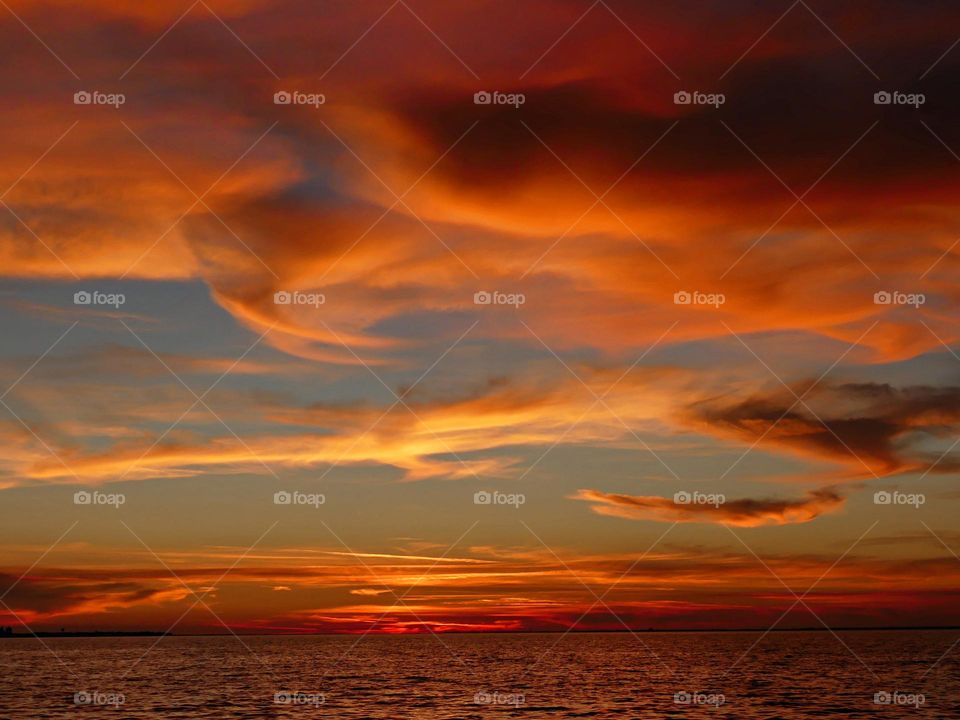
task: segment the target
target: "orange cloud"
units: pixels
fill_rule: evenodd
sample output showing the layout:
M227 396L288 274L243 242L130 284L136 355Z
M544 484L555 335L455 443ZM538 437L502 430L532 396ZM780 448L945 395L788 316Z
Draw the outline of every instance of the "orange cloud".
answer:
M521 285L530 299L525 316L553 348L587 344L614 356L650 342L678 319L674 342L725 337L721 320L743 333L795 331L851 343L875 320L883 320L862 342L871 360L901 359L940 347L920 317L949 343L957 337L956 324L930 306L960 299L953 277L951 208L957 182L950 153L926 132L886 116L801 205L779 182L716 118L721 119L799 195L881 117L871 101L873 88L853 61L837 75L828 36L760 45L722 85L731 101L713 115L671 103L679 82L611 17L567 38L584 52L555 52L526 77L484 53L484 81L527 94L522 109L472 104L479 83L441 46L422 43L425 30L399 5L375 31L392 32L388 48L369 41L333 69L345 37L358 36L376 18L360 7L323 15L321 34L331 45L328 63L293 48L319 44L261 1L211 4L242 36L255 29L257 54L285 70L279 82L205 8L195 7L122 83L130 98L121 115L79 111L58 79L64 70L53 61L32 66L31 95L4 122L19 129L2 150L11 181L30 168L5 199L28 228L12 216L0 228L0 263L13 277L196 279L209 285L217 302L257 333L277 323L267 342L293 355L325 363L357 365L342 339L370 365L399 364L408 345L383 327L414 312L469 312L477 289ZM106 15L131 18L135 40L148 49L175 14L159 7L122 9L98 3L52 25L48 41L93 74L116 77L138 57L126 47L88 58L81 41ZM696 48L700 64L733 63L739 52L651 8L625 8L626 21L657 26L663 41ZM272 95L281 82L327 92L330 102L313 114L273 106ZM910 316L872 302L874 291L893 288L928 293L931 303ZM315 289L328 295L322 314L272 304L273 293L286 289ZM673 293L684 289L723 292L728 302L716 312L674 306ZM472 14L426 3L431 24L468 45L461 22ZM928 13L909 13L910 37L936 41L943 29ZM806 62L829 67L835 83L824 87L790 63L802 51ZM950 95L951 56L927 80L931 98ZM899 48L902 39L851 28L849 42ZM64 14L63 3L30 2L19 8L28 20ZM722 12L715 19L729 39L748 37L739 14ZM533 342L521 328L490 324L477 334ZM545 25L526 40L547 48L554 39ZM501 8L470 20L484 27L510 10ZM544 17L561 18L568 9L538 2ZM681 122L634 168L624 175L676 119ZM75 120L80 121L40 163L30 167ZM201 194L229 168L201 205L181 183ZM156 77L187 78L155 92ZM297 3L305 27L317 8ZM930 110L948 120L954 108L942 104ZM600 194L623 176L601 205L591 191ZM680 75L703 75L696 63ZM395 78L385 90L383 68ZM223 52L199 52L205 42Z

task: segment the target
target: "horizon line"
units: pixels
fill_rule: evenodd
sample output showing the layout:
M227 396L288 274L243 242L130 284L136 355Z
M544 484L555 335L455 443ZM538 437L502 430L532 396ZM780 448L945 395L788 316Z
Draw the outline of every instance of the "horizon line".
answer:
M788 628L672 628L565 630L434 630L435 634L460 635L605 634L658 634L681 633L739 633L810 632L926 631L947 630L960 630L960 625L932 625L900 626L847 626L825 627L819 626ZM407 632L374 631L364 632L242 632L234 629L230 632L210 633L175 633L167 631L141 630L107 630L41 631L7 634L0 633L0 639L25 639L33 637L177 637L228 637L234 634L249 636L278 637L305 637L322 636L326 637L368 635L403 637L433 634L427 630Z

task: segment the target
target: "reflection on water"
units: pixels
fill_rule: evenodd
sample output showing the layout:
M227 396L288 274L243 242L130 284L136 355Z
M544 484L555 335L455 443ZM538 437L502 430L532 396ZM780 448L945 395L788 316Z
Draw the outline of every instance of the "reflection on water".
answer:
M960 646L937 662L960 636L960 631L876 632L721 633L448 635L440 636L185 637L13 639L0 641L0 656L5 671L0 679L0 718L60 718L92 713L128 718L242 718L327 716L337 718L432 718L448 720L521 712L524 718L654 718L687 716L753 718L845 718L912 717L960 718Z

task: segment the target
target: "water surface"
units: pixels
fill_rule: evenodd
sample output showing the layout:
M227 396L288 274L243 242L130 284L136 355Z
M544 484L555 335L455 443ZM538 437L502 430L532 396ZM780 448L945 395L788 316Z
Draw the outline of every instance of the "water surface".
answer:
M311 717L391 719L412 718L447 720L520 714L524 718L582 718L609 719L681 717L791 718L960 717L960 650L950 650L960 631L839 631L835 636L826 632L598 634L545 634L409 636L253 636L11 639L1 641L0 718L62 718L85 714L129 718L214 718Z

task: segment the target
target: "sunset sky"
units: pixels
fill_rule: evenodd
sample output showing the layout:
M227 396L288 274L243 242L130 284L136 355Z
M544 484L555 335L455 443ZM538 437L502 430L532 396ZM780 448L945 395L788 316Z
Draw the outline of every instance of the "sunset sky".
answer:
M365 632L957 624L960 593L960 321L960 52L956 3L787 1L467 0L69 2L65 0L0 1L0 604L0 624L23 629L173 629L174 633ZM76 492L122 495L121 506L76 504ZM276 504L277 492L324 495L323 504ZM77 92L123 95L122 105L75 103ZM522 495L522 505L475 503L477 492ZM722 94L723 104L676 103L677 92ZM476 104L481 92L522 94L522 104ZM276 104L281 92L323 96L323 104ZM676 493L723 495L716 504L678 504ZM124 300L77 304L76 292ZM519 302L477 304L477 292ZM875 493L903 493L884 505ZM878 105L878 91L901 99Z

